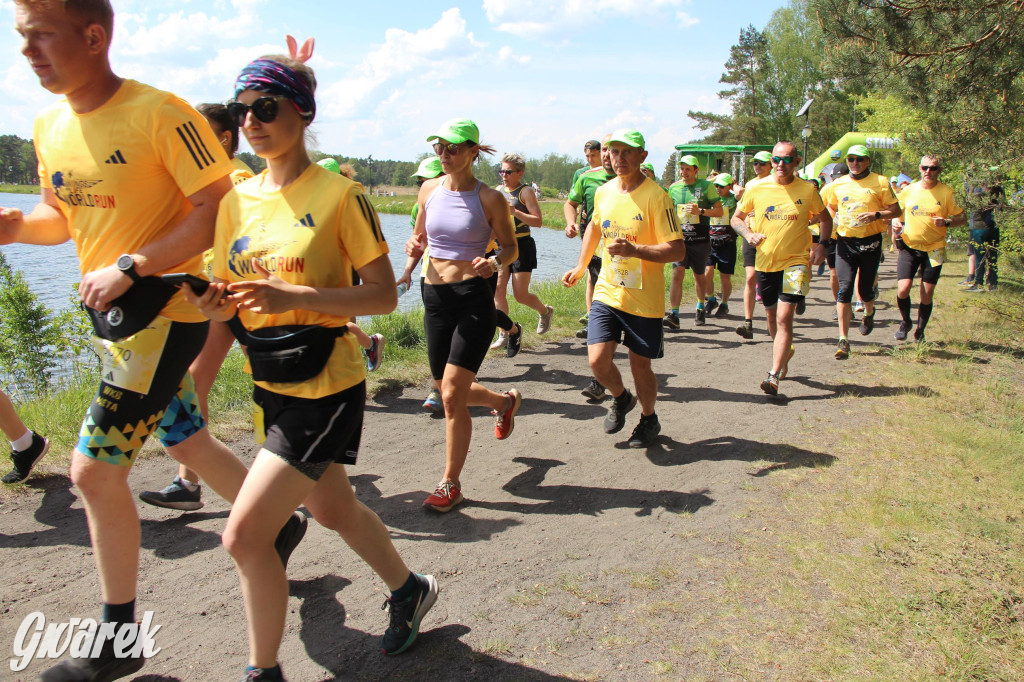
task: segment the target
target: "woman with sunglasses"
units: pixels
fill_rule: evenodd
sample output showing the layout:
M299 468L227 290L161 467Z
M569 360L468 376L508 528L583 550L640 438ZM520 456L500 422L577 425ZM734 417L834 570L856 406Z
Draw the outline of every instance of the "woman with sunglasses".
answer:
M379 222L360 185L311 162L303 140L316 112L314 72L297 59L275 56L257 59L245 67L235 83L235 101L228 104L255 153L268 161L265 172L234 188L221 203L215 231L214 282L201 297L189 291L188 298L210 319L243 325L246 339L283 325L302 325L305 330L340 329L355 316L389 313L397 304L395 281ZM355 497L343 464L354 464L362 429L366 369L353 336L342 332L332 336L326 358L307 380L285 383L260 380L252 342L248 351L254 370L254 399L265 439L231 509L223 539L240 575L248 622L250 657L244 680L283 680L277 657L286 621L288 586L285 570L274 551L275 530L303 503L321 525L335 531L380 576L389 588L390 623L380 647L387 654L398 654L413 644L421 620L435 601L439 588L432 577L411 573L398 554L382 521ZM362 283L353 287L353 271Z
M526 162L522 155L512 153L504 155L499 173L504 181L497 189L502 193L508 203L512 214L519 258L499 272L494 299L496 309L508 316L509 310L507 295L508 282L512 282L513 293L516 301L537 311L539 315L537 334L542 335L548 331L554 310L542 302L540 298L529 290L532 272L537 266L537 251L535 241L530 234L530 227L540 227L543 219L537 198L532 188L522 182ZM503 331L491 348L513 343L512 335ZM521 339L521 326L517 334L517 346Z
M429 244L430 257L423 288L428 359L434 380L440 382L446 422L446 464L444 474L434 493L425 500L424 507L445 513L464 500L460 476L468 454L472 430L469 406L489 406L496 417L495 436L501 441L512 433L522 395L514 388L501 394L491 391L476 382L476 374L488 350L496 325L494 293L486 280L519 257L509 207L502 194L478 181L473 174L473 164L480 153L493 154L493 148L480 144L477 125L468 119L455 119L443 124L438 132L430 137L445 174L422 185L418 198L419 211L413 233L406 245L407 254L418 258ZM495 256L484 257L493 233L501 249Z

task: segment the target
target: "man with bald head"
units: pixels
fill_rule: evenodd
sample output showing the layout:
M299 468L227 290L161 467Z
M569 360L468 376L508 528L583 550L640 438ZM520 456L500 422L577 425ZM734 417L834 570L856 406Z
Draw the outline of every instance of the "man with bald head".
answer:
M782 141L774 146L771 159L772 173L767 179L747 188L732 219L732 226L756 251L755 274L766 313L768 329L774 341L772 368L759 387L768 395L777 395L780 380L787 375L790 361L795 351L793 343L793 318L796 307L808 293L810 281L810 265L822 262L832 232L832 219L813 184L795 177L801 158L792 142ZM815 217L819 221L820 239L812 254L811 250L812 238L807 224ZM746 225L748 214L751 218L751 227Z

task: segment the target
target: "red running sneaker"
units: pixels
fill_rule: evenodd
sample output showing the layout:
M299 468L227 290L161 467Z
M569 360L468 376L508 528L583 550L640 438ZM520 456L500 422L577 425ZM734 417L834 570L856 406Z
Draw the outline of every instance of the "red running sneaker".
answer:
M512 432L514 428L514 418L520 407L522 401L522 397L518 390L514 388L508 391L503 394L510 399L510 404L508 408L502 412L491 411L496 416L495 431L495 435L496 439L501 440L506 439Z
M447 479L440 482L436 490L424 501L423 506L439 512L446 512L465 500L460 490L453 481Z

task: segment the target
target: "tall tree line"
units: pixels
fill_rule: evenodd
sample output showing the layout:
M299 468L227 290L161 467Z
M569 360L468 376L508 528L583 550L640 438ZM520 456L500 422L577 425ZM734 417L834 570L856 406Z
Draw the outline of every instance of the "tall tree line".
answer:
M0 184L33 184L37 176L37 163L34 147L31 141L22 139L15 135L0 135Z

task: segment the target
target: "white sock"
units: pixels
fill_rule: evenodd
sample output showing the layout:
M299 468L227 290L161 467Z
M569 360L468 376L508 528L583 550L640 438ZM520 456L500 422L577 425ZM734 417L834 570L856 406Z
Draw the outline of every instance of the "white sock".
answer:
M198 483L195 483L183 478L179 477L179 479L190 492L194 492L198 485Z
M32 445L33 435L32 430L27 430L24 434L16 440L10 441L13 450L17 452L23 451Z

